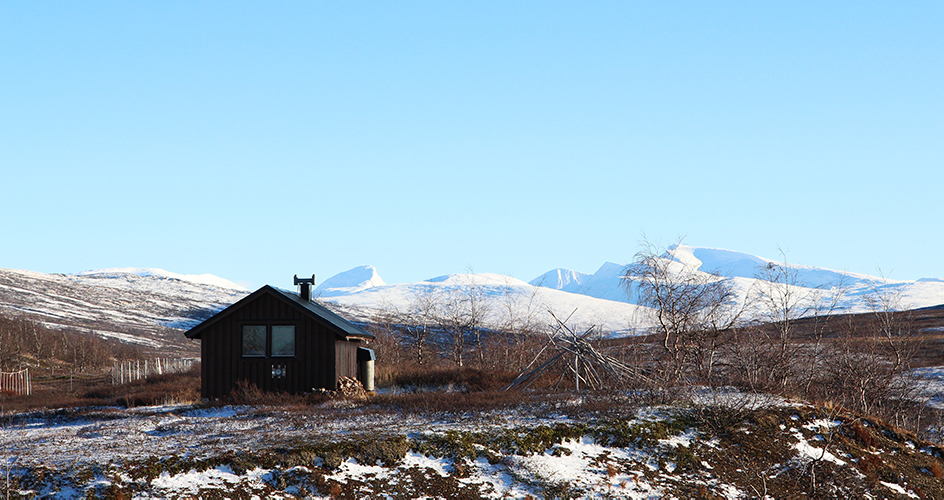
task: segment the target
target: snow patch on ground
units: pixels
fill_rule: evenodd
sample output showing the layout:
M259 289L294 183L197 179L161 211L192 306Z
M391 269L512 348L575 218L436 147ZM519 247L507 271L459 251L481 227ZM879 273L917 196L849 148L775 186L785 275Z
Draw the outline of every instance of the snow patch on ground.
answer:
M814 440L822 442L822 446L813 446L804 436L800 429L794 428L792 432L793 437L797 439L797 443L792 446L798 451L801 460L808 461L822 460L831 462L841 466L847 463L840 459L826 449L827 445L825 438L820 434L814 435ZM840 425L838 421L830 421L822 418L803 427L814 432L821 430L827 433L830 428Z
M883 481L879 481L882 485L898 494L907 496L910 498L920 498L918 495L911 491L907 490L899 484L891 483Z
M200 489L217 489L225 491L232 485L242 482L242 477L235 474L229 466L219 466L205 471L193 471L172 476L165 471L151 482L152 487L159 493L189 494L196 495Z

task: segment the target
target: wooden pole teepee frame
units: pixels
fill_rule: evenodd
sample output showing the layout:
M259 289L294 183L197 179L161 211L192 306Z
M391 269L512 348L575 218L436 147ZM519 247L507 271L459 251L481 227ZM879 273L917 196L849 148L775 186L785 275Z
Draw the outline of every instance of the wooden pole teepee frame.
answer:
M548 334L548 341L525 370L514 379L504 390L528 387L545 372L556 365L563 367L555 386L556 390L567 374L573 373L576 390L579 391L582 383L593 390L601 388L604 382L599 373L606 373L619 382L634 380L652 383L651 379L641 374L639 370L611 356L599 352L591 343L589 339L595 329L595 324L580 335L565 323L576 313L576 309L562 322L550 309L549 312L558 324L553 334ZM531 368L549 347L557 351L555 355L535 368Z

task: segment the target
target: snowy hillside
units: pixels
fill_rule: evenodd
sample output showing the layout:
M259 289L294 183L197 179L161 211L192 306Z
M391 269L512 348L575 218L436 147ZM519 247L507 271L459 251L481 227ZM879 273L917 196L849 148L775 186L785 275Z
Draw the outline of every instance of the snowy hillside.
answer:
M314 295L323 300L345 306L344 312L360 321L373 321L384 312L406 313L416 309L425 298L448 298L451 294L474 293L481 303L487 325L497 327L512 321L522 321L528 318L540 325L556 324L549 311L563 319L574 313L569 324L581 329L595 325L610 333L623 334L630 333L631 326L637 324L642 308L633 304L535 286L507 276L487 273L445 275L418 282L392 285L385 284L371 265L352 269L331 278L315 289ZM351 284L347 288L336 286L341 283Z
M456 290L475 288L488 303L488 321L497 327L507 321L510 315L533 316L539 324L555 324L548 310L563 318L573 313L570 323L581 330L595 324L612 335L625 335L650 324L649 310L634 303L635 298L626 290L625 265L606 262L593 275L562 268L549 271L527 283L510 277L493 274L454 274L412 283L388 285L380 277L376 269L371 266L358 267L330 278L316 289L316 295L327 301L347 307L346 312L363 321L370 321L383 311L407 312L416 308L423 297L434 295L443 296ZM834 312L857 313L871 310L868 301L876 292L894 298L898 309L913 309L944 304L944 281L933 279L914 281L892 281L866 275L787 263L728 250L674 245L661 256L677 269L687 268L731 279L742 304L771 284L759 278L770 265L785 268L789 287L801 308L818 301L829 301L836 297L838 302Z
M126 281L122 279L127 275L134 275L145 278L154 278L167 281L187 282L198 285L206 285L226 289L241 291L247 291L245 288L230 281L211 274L191 275L183 275L156 268L108 268L110 269L90 270L74 274L75 277L99 279L109 279L114 280L109 282L101 282L107 286L125 286Z
M74 328L156 349L166 350L185 345L185 339L179 330L189 328L213 313L240 299L248 293L246 289L224 279L209 275L182 275L158 269L112 269L82 272L77 274L48 274L26 271L0 269L0 310L11 316L26 315L53 327Z

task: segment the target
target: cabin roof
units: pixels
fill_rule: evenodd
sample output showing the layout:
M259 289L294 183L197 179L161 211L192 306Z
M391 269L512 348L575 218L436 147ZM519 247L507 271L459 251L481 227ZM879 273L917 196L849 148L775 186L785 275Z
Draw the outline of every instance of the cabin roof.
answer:
M343 337L355 337L373 339L374 336L320 304L303 299L294 293L278 289L268 285L266 285L256 291L224 309L186 332L186 337L199 339L203 331L217 322L264 294L271 294L280 299L285 300L301 310L305 314L322 320L335 327L337 335Z

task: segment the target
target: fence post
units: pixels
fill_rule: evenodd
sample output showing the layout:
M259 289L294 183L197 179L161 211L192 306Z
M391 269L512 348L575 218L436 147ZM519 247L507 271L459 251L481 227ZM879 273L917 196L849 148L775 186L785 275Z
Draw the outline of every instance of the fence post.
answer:
M28 368L15 372L6 373L0 372L0 391L7 391L19 395L31 395L31 379Z
M145 359L143 364L140 359L136 360L127 360L119 362L115 362L111 374L114 385L133 382L147 377L153 375L161 375L173 373L181 373L191 369L196 359L190 358L157 358L153 359Z

